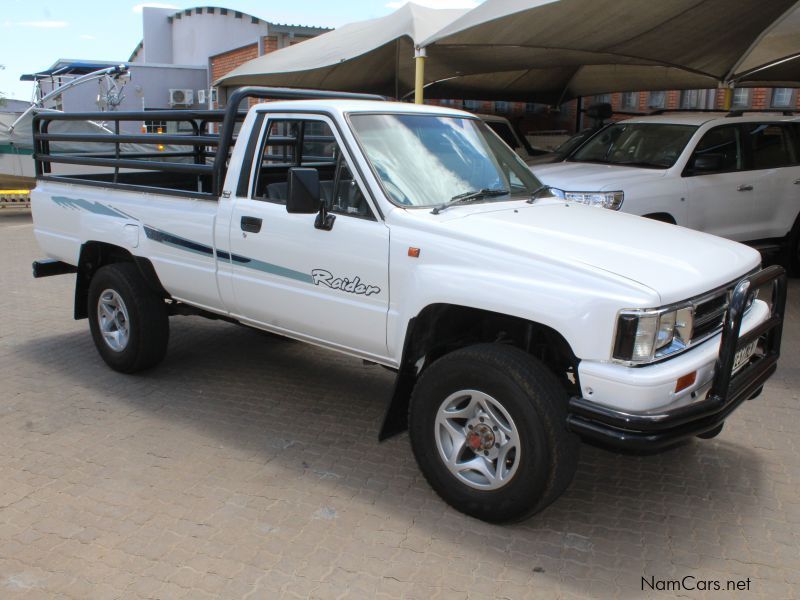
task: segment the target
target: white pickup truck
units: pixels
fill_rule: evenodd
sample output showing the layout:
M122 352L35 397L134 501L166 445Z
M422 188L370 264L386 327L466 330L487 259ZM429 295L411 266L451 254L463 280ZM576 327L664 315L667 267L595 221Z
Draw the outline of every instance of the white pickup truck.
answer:
M543 508L568 487L576 467L580 438L619 448L654 451L692 437L713 437L736 406L757 395L778 364L787 279L780 266L761 270L758 252L732 241L629 215L595 209L551 197L518 156L474 116L454 110L381 101L350 94L245 87L233 94L226 111L172 111L104 114L105 120L182 120L191 122L195 132L181 135L117 135L116 143L153 144L153 153L132 156L55 153L49 144L79 135L48 133L51 121L98 118L97 114L38 115L34 127L37 186L31 196L36 238L48 258L34 263L34 277L76 272L75 318L88 318L95 345L108 366L130 374L156 365L166 356L171 315L193 314L233 321L342 352L396 370L397 378L380 438L409 429L411 446L423 474L441 497L461 511L491 522L521 519ZM53 168L63 163L88 167L85 175L54 175ZM282 100L254 105L245 115L236 109L247 98L277 98ZM190 150L160 155L155 144L186 145ZM218 135L207 133L214 121L223 121Z

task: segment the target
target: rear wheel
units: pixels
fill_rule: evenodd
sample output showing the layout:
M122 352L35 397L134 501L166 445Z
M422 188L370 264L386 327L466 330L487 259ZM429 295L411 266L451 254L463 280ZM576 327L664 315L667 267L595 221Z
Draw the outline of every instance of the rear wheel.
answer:
M562 493L572 480L578 460L578 437L566 430L566 394L551 372L533 357L514 347L486 344L460 349L437 360L422 374L413 392L409 412L409 430L413 450L420 468L433 489L457 510L489 522L503 522L523 519L544 508Z
M91 333L96 347L103 360L113 369L126 373L132 373L155 366L162 360L166 352L169 335L169 323L165 303L147 284L136 266L131 263L116 263L100 268L91 280L88 297L88 313Z

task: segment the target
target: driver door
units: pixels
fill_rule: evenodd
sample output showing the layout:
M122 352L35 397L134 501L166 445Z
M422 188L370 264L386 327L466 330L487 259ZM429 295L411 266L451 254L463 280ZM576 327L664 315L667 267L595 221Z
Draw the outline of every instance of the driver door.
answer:
M766 183L751 171L745 170L745 158L741 128L737 125L725 125L712 128L706 132L698 143L684 171L687 183L689 228L695 229L737 241L752 239L751 234L754 205L754 196ZM704 169L694 167L702 165Z
M388 262L389 230L376 216L359 175L350 168L351 162L331 120L324 116L268 115L246 195L235 199L230 230L230 264L237 317L266 328L352 352L361 356L383 357L387 356L386 325L389 298ZM331 230L315 228L316 215L289 214L286 209L288 169L299 166L316 168L320 175L322 195L335 219Z

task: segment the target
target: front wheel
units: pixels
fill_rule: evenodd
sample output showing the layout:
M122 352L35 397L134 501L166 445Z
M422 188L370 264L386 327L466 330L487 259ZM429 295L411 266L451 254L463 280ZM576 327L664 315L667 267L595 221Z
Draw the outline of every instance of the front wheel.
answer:
M116 263L100 268L91 280L88 297L88 313L90 328L95 345L102 358L112 368L123 373L134 373L154 366L162 360L166 352L169 335L169 323L165 302L147 284L137 267L131 263Z
M482 344L458 350L439 359L423 372L414 389L409 410L409 433L414 454L422 472L435 491L457 510L489 522L504 522L524 519L547 506L565 490L574 475L578 457L578 438L566 429L566 394L552 373L539 361L517 348L494 344Z

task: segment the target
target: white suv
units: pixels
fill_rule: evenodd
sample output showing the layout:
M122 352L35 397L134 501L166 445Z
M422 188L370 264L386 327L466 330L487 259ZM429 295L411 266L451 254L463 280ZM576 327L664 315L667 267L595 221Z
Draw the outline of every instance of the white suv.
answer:
M787 115L703 113L674 113L628 119L607 127L562 163L533 167L534 172L543 183L556 189L568 200L614 209L673 223L750 244L765 252L780 251L795 270L800 266L800 224L800 120Z

